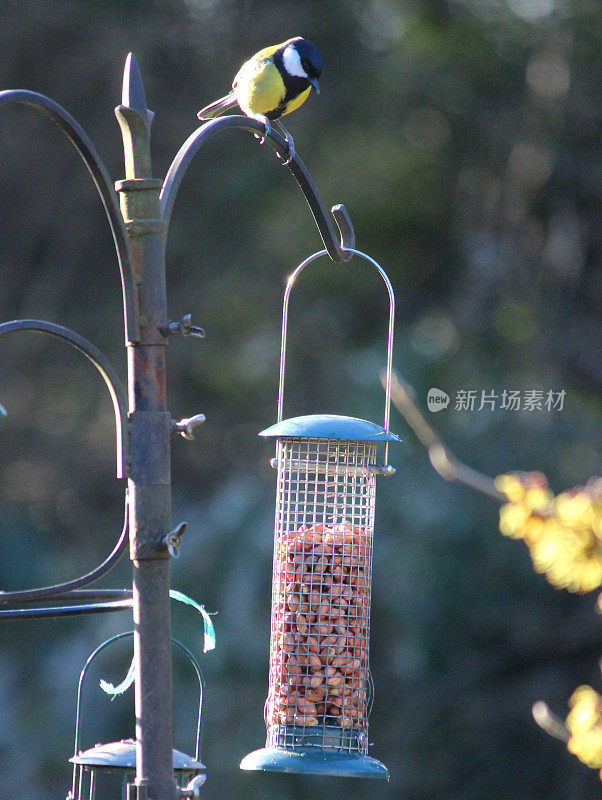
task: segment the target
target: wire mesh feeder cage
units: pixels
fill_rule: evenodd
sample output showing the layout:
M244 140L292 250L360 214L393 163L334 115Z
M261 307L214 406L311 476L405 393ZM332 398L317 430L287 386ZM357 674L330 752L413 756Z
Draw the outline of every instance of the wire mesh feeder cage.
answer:
M389 419L394 313L394 294L387 275L370 256L352 250L379 270L389 292L389 318L384 426L347 416L311 415L282 420L289 294L300 272L325 251L310 256L291 274L284 297L278 414L278 422L259 435L276 438L276 458L271 462L278 472L276 504L271 620L269 687L265 708L267 746L246 756L240 764L242 769L389 779L387 767L368 755L368 719L372 705L373 687L369 665L369 641L376 475L392 475L395 471L388 463L388 443L400 440L389 431ZM378 456L381 449L385 453L380 465Z

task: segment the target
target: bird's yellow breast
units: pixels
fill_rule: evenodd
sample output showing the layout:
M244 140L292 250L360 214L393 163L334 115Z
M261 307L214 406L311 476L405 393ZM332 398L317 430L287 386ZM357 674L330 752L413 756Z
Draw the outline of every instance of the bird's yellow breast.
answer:
M289 101L287 105L286 110L282 113L283 116L293 111L303 104L309 95L311 91L311 87L309 87L302 92L295 98Z
M248 115L260 114L265 115L277 108L283 102L286 91L282 78L273 61L263 61L258 63L248 62L242 67L235 79L234 90L239 106Z

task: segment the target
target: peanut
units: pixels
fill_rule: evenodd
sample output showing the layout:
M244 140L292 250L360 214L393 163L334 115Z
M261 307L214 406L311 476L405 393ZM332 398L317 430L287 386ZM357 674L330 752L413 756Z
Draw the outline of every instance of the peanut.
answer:
M288 725L309 726L315 726L319 724L316 716L290 712L282 713L279 716L281 722Z
M314 526L314 530L310 531L302 532L301 536L296 541L301 544L301 547L307 550L311 550L317 543L317 545L321 544L323 540L323 536L321 531L317 531L318 526Z
M317 609L317 616L318 618L322 617L327 619L329 615L330 611L330 605L325 602L321 602Z
M339 636L336 634L331 634L324 637L320 640L320 645L321 651L329 652L329 650L338 649L339 641Z
M342 686L345 680L344 676L340 673L337 673L327 678L327 686L337 687Z
M296 613L296 625L298 630L300 634L305 635L308 633L308 626L306 618L300 613Z
M319 574L325 572L328 567L328 562L326 557L322 556L315 561L314 566L314 573Z
M316 715L316 705L302 697L297 697L296 707L301 713L305 714Z

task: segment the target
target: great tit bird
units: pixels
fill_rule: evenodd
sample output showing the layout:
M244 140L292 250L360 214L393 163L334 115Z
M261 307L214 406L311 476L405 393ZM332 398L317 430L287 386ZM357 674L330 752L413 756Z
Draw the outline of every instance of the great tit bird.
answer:
M218 116L238 105L245 114L264 123L266 128L262 143L271 130L270 120L274 121L298 108L307 98L312 88L319 94L318 80L323 70L323 62L320 54L314 45L301 37L295 37L280 44L262 49L242 65L235 77L229 94L215 101L198 112L197 117L204 121ZM281 125L288 147L287 164L294 155L294 145L292 137Z

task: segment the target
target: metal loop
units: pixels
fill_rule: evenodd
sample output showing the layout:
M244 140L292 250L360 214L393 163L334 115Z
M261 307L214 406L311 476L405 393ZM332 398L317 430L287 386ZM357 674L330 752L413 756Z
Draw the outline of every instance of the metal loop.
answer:
M353 248L349 248L347 252L356 255L372 264L379 272L387 288L389 299L389 315L385 399L384 426L385 431L389 434L392 361L395 302L393 289L389 279L382 267L370 256ZM282 422L282 416L284 392L286 351L289 299L294 284L301 271L315 260L320 257L328 254L326 250L321 250L305 259L289 277L284 295L279 384L277 422Z

